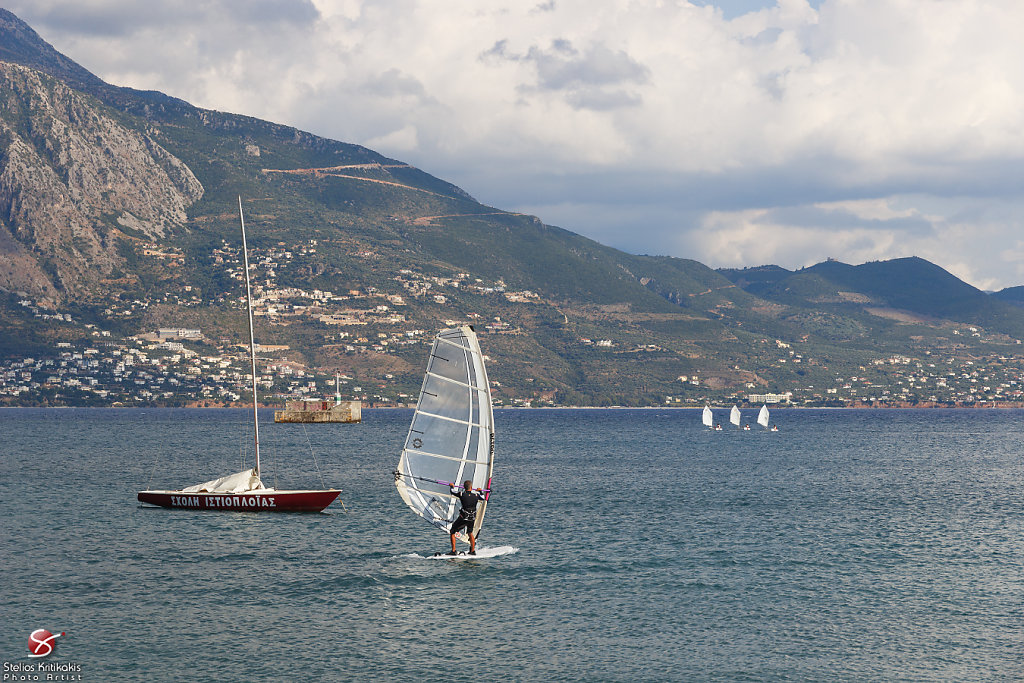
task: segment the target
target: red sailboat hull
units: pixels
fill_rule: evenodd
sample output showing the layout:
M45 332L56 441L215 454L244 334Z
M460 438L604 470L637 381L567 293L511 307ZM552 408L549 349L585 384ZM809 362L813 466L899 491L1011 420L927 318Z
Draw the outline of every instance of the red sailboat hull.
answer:
M170 508L249 512L320 512L329 506L340 494L340 490L302 490L282 491L276 490L254 491L242 493L187 493L180 491L142 491L137 494L139 502Z

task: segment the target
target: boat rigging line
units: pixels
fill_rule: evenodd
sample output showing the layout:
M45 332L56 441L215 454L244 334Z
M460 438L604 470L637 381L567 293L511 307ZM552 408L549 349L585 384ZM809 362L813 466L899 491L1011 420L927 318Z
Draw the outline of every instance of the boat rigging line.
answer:
M322 487L327 488L326 484L319 466L315 453L313 449L304 423L301 423L304 435L307 441L308 446L319 476L321 480Z

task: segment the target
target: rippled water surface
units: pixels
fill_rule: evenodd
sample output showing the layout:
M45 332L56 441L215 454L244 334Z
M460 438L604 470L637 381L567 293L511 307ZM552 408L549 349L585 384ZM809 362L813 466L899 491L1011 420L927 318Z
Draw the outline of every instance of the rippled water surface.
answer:
M695 410L498 410L494 492L480 544L516 546L520 552L484 560L442 561L423 559L447 546L447 537L409 513L394 490L392 474L411 412L365 410L363 425L284 425L262 424L265 481L284 489L325 484L343 489L341 500L319 515L183 511L141 507L136 491L197 483L241 468L249 436L244 411L0 409L0 659L27 665L27 637L36 628L65 632L49 662L77 663L84 681L303 680L936 680L1009 680L1024 677L1024 471L1020 460L1024 411L775 411L781 432L705 431Z

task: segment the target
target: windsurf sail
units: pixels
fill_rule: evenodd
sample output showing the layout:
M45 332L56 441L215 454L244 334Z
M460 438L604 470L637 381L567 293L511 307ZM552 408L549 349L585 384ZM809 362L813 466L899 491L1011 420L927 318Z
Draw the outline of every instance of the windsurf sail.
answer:
M740 426L741 420L741 415L740 411L737 406L734 405L731 410L730 415L730 422L737 427Z
M758 414L757 423L765 428L769 428L769 412L766 406L767 405L763 405Z
M395 485L404 502L418 515L437 528L447 532L458 513L458 499L450 493L449 486L462 487L464 481L472 481L472 487L483 492L486 499L478 503L473 532L478 535L484 518L490 492L494 450L494 430L490 391L482 353L475 333L471 325L443 330L436 336L430 354L419 398L395 474ZM463 533L459 540L468 540Z
M713 414L709 406L706 405L702 413L702 421L703 425L709 427L713 427Z

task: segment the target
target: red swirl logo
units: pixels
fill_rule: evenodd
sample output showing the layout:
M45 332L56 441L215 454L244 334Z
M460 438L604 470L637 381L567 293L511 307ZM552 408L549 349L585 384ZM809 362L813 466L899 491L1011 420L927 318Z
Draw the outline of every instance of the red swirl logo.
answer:
M64 631L58 634L53 634L45 629L37 629L30 634L28 641L28 645L30 652L29 657L45 657L51 654L54 649L54 639L65 635Z

